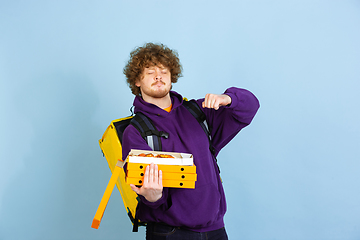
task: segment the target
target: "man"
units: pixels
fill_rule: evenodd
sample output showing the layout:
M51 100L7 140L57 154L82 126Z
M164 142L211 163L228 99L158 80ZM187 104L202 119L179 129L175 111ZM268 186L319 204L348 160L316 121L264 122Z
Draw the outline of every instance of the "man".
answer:
M130 59L124 69L124 73L132 92L136 96L134 101L135 113L141 112L151 119L158 130L169 133L169 137L162 140L162 150L169 152L181 152L193 154L194 162L197 167L197 179L195 189L175 188L167 188L162 186L162 172L158 170L157 165L152 164L146 168L143 185L139 187L131 185L132 190L138 194L141 200L138 207L137 215L140 220L147 222L146 233L146 239L228 239L224 226L223 218L226 211L225 195L216 162L215 157L224 146L243 128L251 122L259 107L259 102L253 94L245 89L229 88L222 94L206 94L204 99L195 100L206 115L206 119L211 128L212 144L215 150L214 155L209 149L209 140L199 123L183 105L183 97L172 90L172 83L176 83L181 74L181 65L177 53L163 45L149 43L134 50L130 55ZM131 125L124 130L123 143L123 156L126 157L131 149L151 150L136 128Z

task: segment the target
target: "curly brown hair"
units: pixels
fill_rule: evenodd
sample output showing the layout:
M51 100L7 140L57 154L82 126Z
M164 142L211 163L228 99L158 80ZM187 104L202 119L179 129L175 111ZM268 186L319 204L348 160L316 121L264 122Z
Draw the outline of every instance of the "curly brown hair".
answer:
M135 85L137 81L141 79L144 69L148 67L162 65L168 68L171 74L171 82L176 84L178 78L182 76L182 67L179 60L178 53L174 50L169 49L169 48L162 44L147 43L143 46L137 48L130 53L130 58L126 66L124 67L123 72L125 74L127 82L131 90L134 95L140 95L140 88Z

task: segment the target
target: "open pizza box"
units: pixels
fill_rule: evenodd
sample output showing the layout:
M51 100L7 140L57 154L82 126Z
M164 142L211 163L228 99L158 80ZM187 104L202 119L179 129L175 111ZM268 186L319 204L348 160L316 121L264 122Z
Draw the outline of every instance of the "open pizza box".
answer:
M194 163L192 154L187 153L167 152L139 150L136 150L132 149L128 155L127 160L128 163L140 163L149 164L153 163L159 165L175 165L190 166L194 165ZM143 155L147 155L148 156L143 156ZM151 156L153 157L148 157Z

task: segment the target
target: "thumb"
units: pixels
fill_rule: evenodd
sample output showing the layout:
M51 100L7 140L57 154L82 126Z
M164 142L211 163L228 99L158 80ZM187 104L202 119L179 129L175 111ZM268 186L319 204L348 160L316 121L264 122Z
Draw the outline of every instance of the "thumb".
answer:
M132 184L130 184L131 189L136 193L139 194L139 188Z

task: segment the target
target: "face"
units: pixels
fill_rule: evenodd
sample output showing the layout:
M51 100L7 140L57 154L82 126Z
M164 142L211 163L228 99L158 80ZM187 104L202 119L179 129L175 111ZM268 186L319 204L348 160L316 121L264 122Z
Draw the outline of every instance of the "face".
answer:
M165 67L161 65L157 66L152 66L144 69L143 73L140 80L136 82L136 86L140 88L143 99L146 100L146 98L163 98L168 95L170 90L171 90L171 74L168 68Z

